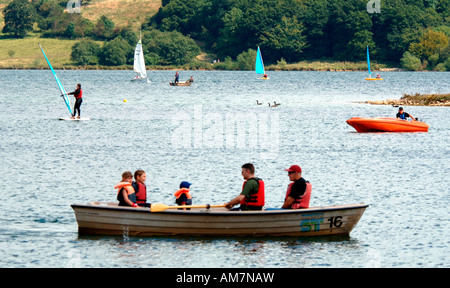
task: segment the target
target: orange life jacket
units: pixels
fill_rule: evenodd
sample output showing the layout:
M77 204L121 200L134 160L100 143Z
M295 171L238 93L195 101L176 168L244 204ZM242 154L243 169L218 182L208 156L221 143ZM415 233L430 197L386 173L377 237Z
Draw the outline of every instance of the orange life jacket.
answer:
M294 200L290 207L291 209L308 208L309 206L310 199L312 187L311 183L307 181L306 184L306 189L304 194L298 198ZM290 193L292 186L295 182L289 183L285 199L286 200Z
M118 184L114 186L115 189L119 189L117 191L117 193L119 197L119 193L123 190L121 189L125 189L127 193L127 195L130 201L132 201L134 204L136 201L135 191L134 188L133 189L132 184L128 182L119 182Z
M249 206L254 206L263 207L265 204L265 191L264 184L263 180L255 177L255 178L248 179L248 180L243 183L243 187L242 188L243 190L247 181L252 179L257 181L258 183L258 190L257 192L252 194L248 197L246 197L239 203Z
M187 198L188 199L192 199L192 195L191 197L189 189L185 188L182 188L178 190L174 193L174 195L176 198L177 199L183 194L185 194Z

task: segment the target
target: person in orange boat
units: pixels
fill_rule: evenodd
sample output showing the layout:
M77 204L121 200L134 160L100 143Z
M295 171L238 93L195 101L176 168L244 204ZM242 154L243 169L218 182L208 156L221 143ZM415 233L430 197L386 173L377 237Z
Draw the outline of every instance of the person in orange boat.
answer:
M133 176L131 172L127 171L122 174L122 181L117 184L113 188L118 189L117 194L117 199L119 202L119 206L124 206L139 207L136 203L136 197L134 188L132 186Z
M411 115L406 112L405 113L403 107L399 107L399 110L397 114L396 113L396 118L399 119L403 120L407 120L408 116L409 117L413 120L416 121L416 119Z
M186 181L182 181L180 184L180 189L175 192L174 195L176 198L176 204L181 205L192 205L192 197L190 193L190 187L192 184ZM190 210L190 208L187 208L187 210Z
M135 171L134 176L135 181L132 184L133 187L135 191L136 199L136 203L138 206L145 207L149 207L152 205L149 203L147 203L147 188L145 183L146 179L146 172L143 170L139 169Z
M265 192L264 183L262 179L255 177L255 169L254 165L250 163L247 163L242 166L242 175L245 181L242 188L242 192L237 196L233 199L225 204L228 209L231 209L235 204L240 204L240 207L232 209L233 210L241 211L256 210L262 210L265 203Z
M292 181L288 186L287 192L285 198L284 204L281 208L287 209L291 209L308 208L310 199L311 191L311 184L307 181L301 176L302 171L299 165L293 165L284 171L288 171L289 180Z

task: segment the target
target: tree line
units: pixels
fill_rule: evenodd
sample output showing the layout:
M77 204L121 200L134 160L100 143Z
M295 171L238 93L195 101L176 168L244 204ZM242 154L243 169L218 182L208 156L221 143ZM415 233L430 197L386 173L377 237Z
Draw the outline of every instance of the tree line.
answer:
M261 47L266 63L288 62L292 63L304 60L331 59L341 61L364 61L367 45L371 52L371 59L388 63L399 64L410 70L450 70L449 48L450 28L450 0L379 0L380 13L369 13L367 6L369 0L163 0L159 11L142 24L144 54L149 65L200 65L194 58L203 50L215 54L221 60L221 67L246 70L252 65L257 45ZM14 0L4 9L5 23L2 33L9 33L17 37L24 37L36 22L42 33L42 37L59 37L83 39L73 46L73 60L79 64L123 65L132 63L134 47L138 39L137 33L128 28L118 28L104 15L94 23L76 13L62 13L68 1L32 0ZM12 13L20 7L20 17ZM102 47L92 40L104 41ZM196 43L204 43L201 50Z

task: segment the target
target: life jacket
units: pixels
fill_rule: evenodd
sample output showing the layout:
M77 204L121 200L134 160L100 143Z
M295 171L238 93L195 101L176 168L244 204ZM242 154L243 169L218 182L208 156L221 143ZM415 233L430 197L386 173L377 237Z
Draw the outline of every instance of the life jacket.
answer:
M264 184L263 180L255 177L247 180L243 184L242 190L245 186L248 180L253 180L257 181L258 185L258 190L252 194L248 197L246 197L240 202L241 206L243 204L248 206L252 206L263 207L265 204L265 191Z
M136 196L134 188L133 188L131 183L127 182L121 182L114 186L115 189L119 189L117 191L117 199L120 203L121 202L123 201L122 197L123 198L120 192L124 189L126 190L129 200L133 202L134 203L136 203Z
M311 194L312 186L310 182L306 180L306 189L303 195L293 201L290 208L292 209L307 208L309 207L310 198ZM286 200L290 193L292 187L295 182L293 182L288 185L288 187L285 199Z
M146 185L143 183L133 182L133 188L135 189L136 201L137 204L145 204L147 200Z
M178 190L174 193L174 195L176 198L176 202L179 206L180 205L182 204L181 201L183 201L178 199L184 194L186 197L187 198L185 203L184 204L187 205L192 205L192 197L190 193L189 189L185 188L182 188Z
M174 195L176 198L177 199L183 194L185 194L187 198L188 199L192 199L192 195L191 197L189 189L185 188L182 188L178 190L174 193Z
M82 90L81 88L76 90L75 89L75 93L74 95L76 99L82 98Z

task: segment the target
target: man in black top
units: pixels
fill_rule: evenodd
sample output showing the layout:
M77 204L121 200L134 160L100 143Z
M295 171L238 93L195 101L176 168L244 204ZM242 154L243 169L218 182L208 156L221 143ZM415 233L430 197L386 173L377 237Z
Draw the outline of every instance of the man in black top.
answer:
M288 191L283 205L281 208L287 209L292 208L292 204L298 199L302 196L303 196L306 190L306 183L305 179L301 177L301 172L302 172L301 168L297 165L292 165L289 169L285 169L285 171L288 171L288 174L290 181L294 181L288 187Z
M401 107L400 106L399 111L396 116L397 119L406 120L407 120L408 116L409 117L413 118L411 119L415 121L417 120L411 115L403 111L403 107Z

